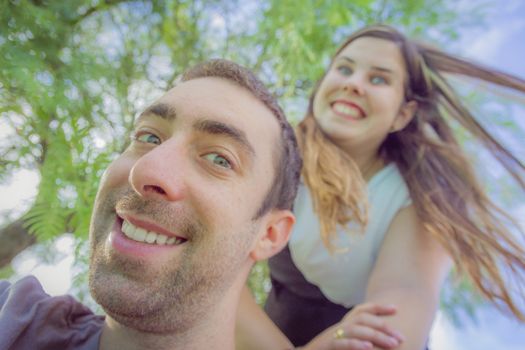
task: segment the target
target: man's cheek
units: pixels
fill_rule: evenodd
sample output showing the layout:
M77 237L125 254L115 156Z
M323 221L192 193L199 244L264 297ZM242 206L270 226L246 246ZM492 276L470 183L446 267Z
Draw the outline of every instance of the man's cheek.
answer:
M108 188L112 188L119 187L127 183L131 169L137 160L130 158L124 154L111 163L108 167L104 172L100 183L100 187Z

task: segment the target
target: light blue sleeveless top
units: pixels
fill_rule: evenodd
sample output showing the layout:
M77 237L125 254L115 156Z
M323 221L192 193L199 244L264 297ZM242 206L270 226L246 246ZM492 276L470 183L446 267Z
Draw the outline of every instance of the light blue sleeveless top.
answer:
M356 227L351 222L348 226L349 231L339 228L333 242L336 247L345 248L343 252L330 254L320 238L320 224L317 216L313 210L313 205L309 191L305 185L301 185L294 206L297 221L292 232L289 245L293 261L309 282L318 286L326 297L331 301L347 307L351 307L364 301L367 284L383 240L392 220L399 210L410 205L411 201L408 189L405 182L395 164L389 164L373 176L367 184L367 188L369 200L369 222L364 235L359 233L348 233L352 231L358 232Z

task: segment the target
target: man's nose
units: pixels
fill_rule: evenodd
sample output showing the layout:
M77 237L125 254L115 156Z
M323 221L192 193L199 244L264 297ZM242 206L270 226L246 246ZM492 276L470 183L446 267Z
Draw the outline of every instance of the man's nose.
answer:
M140 195L144 197L155 197L169 201L175 201L184 199L186 183L184 161L184 151L182 147L178 145L176 140L168 140L154 148L140 157L133 166L129 175L129 182L133 189Z

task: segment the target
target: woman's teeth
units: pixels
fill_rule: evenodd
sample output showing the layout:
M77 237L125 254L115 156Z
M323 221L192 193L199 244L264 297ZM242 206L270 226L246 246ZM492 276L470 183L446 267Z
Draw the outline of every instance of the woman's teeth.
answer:
M358 109L358 108L342 103L334 103L333 106L334 111L340 114L350 116L356 118L360 118L362 117L361 113Z
M178 245L186 241L185 239L173 237L169 237L165 235L150 231L147 231L139 227L135 226L128 221L124 220L122 226L122 232L129 238L136 241L150 244L165 245Z

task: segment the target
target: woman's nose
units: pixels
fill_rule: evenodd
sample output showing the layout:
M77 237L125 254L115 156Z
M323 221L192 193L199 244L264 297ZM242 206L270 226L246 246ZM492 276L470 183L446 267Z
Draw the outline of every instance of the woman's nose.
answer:
M348 92L359 96L363 96L365 92L364 82L364 78L361 74L355 73L345 79L343 89Z

